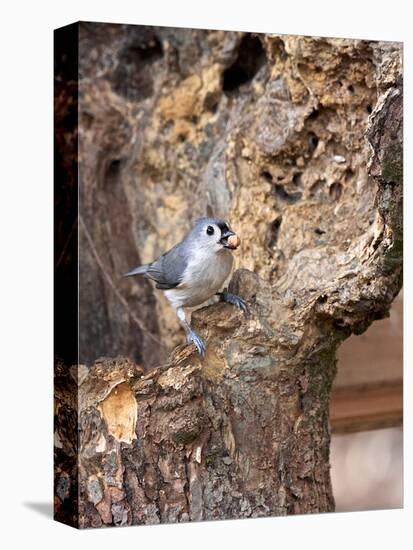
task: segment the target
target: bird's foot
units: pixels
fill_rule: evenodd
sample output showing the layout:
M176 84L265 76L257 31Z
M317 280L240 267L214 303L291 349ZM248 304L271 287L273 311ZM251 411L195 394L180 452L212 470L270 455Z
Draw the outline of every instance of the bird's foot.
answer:
M202 339L197 333L190 329L187 332L187 342L189 343L193 343L197 349L198 353L203 357L205 356L206 348L206 347Z
M242 310L243 312L247 312L248 308L246 303L242 298L237 295L229 293L226 289L222 292L218 293L222 300L235 306Z

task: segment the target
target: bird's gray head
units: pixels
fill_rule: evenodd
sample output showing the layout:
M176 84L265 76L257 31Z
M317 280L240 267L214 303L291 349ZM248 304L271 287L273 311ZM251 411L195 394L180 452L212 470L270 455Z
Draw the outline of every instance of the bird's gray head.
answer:
M221 219L205 217L196 220L189 236L190 238L195 240L197 247L214 252L219 252L228 249L236 249L240 243L240 239L231 229L228 223Z

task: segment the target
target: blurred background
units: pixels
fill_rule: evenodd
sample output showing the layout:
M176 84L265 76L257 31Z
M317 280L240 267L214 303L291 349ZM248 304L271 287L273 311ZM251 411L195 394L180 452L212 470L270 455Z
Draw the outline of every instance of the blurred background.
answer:
M340 348L338 354L338 370L331 402L332 443L331 448L331 473L337 512L362 510L398 508L403 507L403 446L402 413L403 337L403 298L401 292L395 300L389 318L375 322L363 335L350 337Z

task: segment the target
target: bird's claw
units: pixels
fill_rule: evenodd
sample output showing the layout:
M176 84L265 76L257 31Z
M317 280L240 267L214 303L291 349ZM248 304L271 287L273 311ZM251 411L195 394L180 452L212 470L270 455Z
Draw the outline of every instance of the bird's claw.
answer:
M198 334L191 330L187 332L187 342L189 343L193 343L197 349L198 353L203 357L205 356L206 348L206 347L202 339Z
M243 312L247 312L248 308L246 302L240 297L238 295L232 294L226 291L225 291L221 294L223 301L224 301L233 305L237 307L243 311Z

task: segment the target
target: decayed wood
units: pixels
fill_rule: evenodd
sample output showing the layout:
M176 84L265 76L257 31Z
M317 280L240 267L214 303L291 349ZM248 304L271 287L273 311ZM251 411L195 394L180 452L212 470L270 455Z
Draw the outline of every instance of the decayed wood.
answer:
M329 404L338 345L352 333L362 333L374 320L383 317L400 288L402 272L402 114L401 51L397 44L271 36L255 37L238 33L148 30L147 34L114 27L84 28L84 44L95 43L100 62L92 64L85 47L80 99L82 120L80 169L84 168L81 244L81 270L92 291L89 297L84 292L83 347L90 343L84 364L71 372L62 368L56 379L58 465L56 506L58 519L65 520L65 507L79 481L79 527L89 527L323 512L335 509L329 473ZM188 213L198 214L207 202L223 217L229 217L244 241L230 288L248 301L248 316L223 302L195 311L191 322L207 341L207 355L203 361L190 346L179 346L160 366L146 373L129 358L90 360L99 325L91 312L110 325L110 338L132 350L131 331L116 341L121 319L131 317L106 279L124 266L133 240L130 234L121 255L116 245L133 222L136 226L136 246L142 259L177 239L187 225ZM142 303L142 319L148 319L156 299L158 316L152 324L165 346L182 337L165 320L163 302L147 287L124 281L116 287L130 308L137 295L148 297ZM79 425L78 476L74 482L62 459L75 451L66 442L68 420L76 417ZM139 342L144 369L160 352L140 330ZM70 377L78 383L79 400L76 404L67 386ZM101 164L106 167L101 190L93 175ZM105 297L109 300L110 320L97 306ZM111 220L110 192L117 194ZM105 292L90 283L97 277ZM103 194L99 215L93 210ZM146 240L151 226L156 239ZM111 124L119 130L112 140ZM127 207L129 218L118 218ZM121 164L113 167L114 154ZM107 223L100 227L105 212Z

